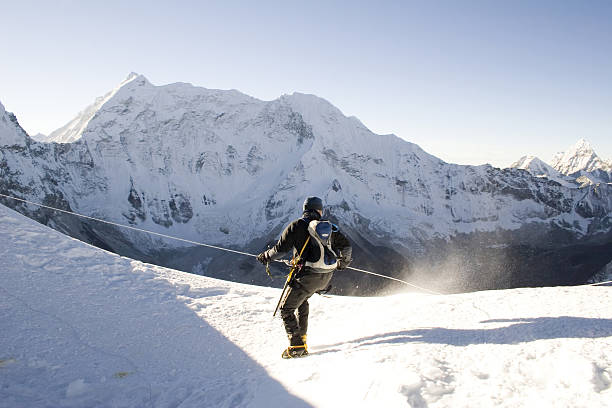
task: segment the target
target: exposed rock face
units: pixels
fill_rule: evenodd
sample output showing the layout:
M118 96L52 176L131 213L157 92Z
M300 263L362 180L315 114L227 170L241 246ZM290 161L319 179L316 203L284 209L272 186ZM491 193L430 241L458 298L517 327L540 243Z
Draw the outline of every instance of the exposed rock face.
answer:
M0 109L0 192L117 222L190 240L258 252L274 239L288 222L300 215L304 196L319 195L326 203L326 216L337 222L356 244L355 265L416 280L436 276L443 290L451 272L449 253L461 260L458 269L470 270L461 285L451 286L452 290L519 285L528 282L521 275L536 277L551 272L542 282L549 283L584 280L611 260L612 251L593 265L584 261L582 269L570 273L560 265L547 265L544 273L534 254L561 252L569 246L589 248L610 243L612 193L610 185L594 185L583 188L536 177L525 170L448 164L394 135L377 135L324 100L311 95L293 94L266 103L235 91L208 90L181 83L155 87L142 76L132 74L122 84L53 135L64 143L38 143L28 137L12 115ZM242 258L140 233L81 220L3 199L4 203L69 234L123 254L213 276L264 284L267 278L249 257ZM358 294L385 286L385 281L352 273L338 274L338 289L345 292L359 284ZM491 282L482 279L491 269L479 253L514 264L516 279ZM439 268L446 258L450 264Z
M591 283L605 283L611 284L608 282L612 281L612 262L608 264L598 272L590 278L588 282Z

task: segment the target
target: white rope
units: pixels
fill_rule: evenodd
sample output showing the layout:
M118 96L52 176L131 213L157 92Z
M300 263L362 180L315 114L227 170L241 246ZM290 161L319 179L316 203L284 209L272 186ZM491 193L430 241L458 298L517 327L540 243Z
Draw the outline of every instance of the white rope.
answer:
M238 254L253 257L257 257L257 255L245 252L230 249L217 246L194 241L176 237L143 229L113 222L65 210L60 209L18 198L0 193L0 196L33 205L52 210L100 222L119 227L124 228L175 240L197 245ZM442 294L410 283L396 278L356 268L350 267L346 268L349 269L399 282L426 292L437 295L442 295ZM285 262L282 260L274 260L278 262Z
M364 270L352 267L347 267L347 269L349 269L357 271L368 274L386 278L392 280L397 281L410 286L426 292L428 292L435 295L443 295L442 293L436 292L435 291L424 288L418 286L402 280L393 277L387 276Z
M235 253L252 257L256 257L256 255L248 253L216 246L193 241L155 232L130 226L108 221L85 215L52 207L22 199L6 195L0 193L0 196L45 208L88 219L93 220L112 225L137 231L159 236L197 245L211 248Z
M612 281L607 281L603 282L599 282L586 285L583 286L594 286L607 284L611 284L612 282Z

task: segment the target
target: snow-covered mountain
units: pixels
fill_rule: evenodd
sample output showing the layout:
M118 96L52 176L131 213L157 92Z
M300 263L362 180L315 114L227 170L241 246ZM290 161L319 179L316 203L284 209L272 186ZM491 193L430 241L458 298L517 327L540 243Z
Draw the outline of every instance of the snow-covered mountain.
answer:
M580 139L577 143L569 148L564 152L557 153L552 160L552 165L549 165L538 158L533 156L524 156L509 167L514 168L518 168L527 170L532 174L539 177L544 177L558 182L566 186L574 184L582 187L602 183L612 183L612 162L603 160L597 155L589 142L584 139Z
M608 171L612 169L612 165L610 163L603 160L596 154L589 142L584 139L580 139L576 144L564 152L557 153L553 158L551 164L553 168L566 175L570 175L582 170L585 171L591 172L598 169Z
M566 177L551 166L547 164L537 157L535 156L523 156L509 167L526 170L536 177L544 177L558 182L563 185L570 186L571 178Z
M552 167L564 175L570 176L578 180L582 183L587 182L591 184L600 183L612 183L612 161L607 161L602 159L597 155L589 142L584 139L580 139L574 146L572 146L564 152L557 153L553 158L551 163Z
M280 290L246 285L193 275L135 261L100 250L57 233L0 205L0 332L0 367L0 407L183 407L455 407L609 407L612 388L612 292L610 287L598 286L520 289L440 296L406 293L376 298L312 297L309 342L310 357L293 361L281 360L280 354L287 342L281 322L271 318Z
M560 185L522 170L448 164L394 135L375 135L356 119L347 117L323 98L302 94L285 95L273 101L261 101L236 91L211 90L182 83L154 87L143 75L131 74L120 86L94 103L63 128L52 134L58 140L72 143L37 143L26 135L13 116L1 109L0 158L0 192L111 221L196 241L258 252L274 239L289 221L299 216L304 196L320 195L327 205L326 215L338 223L355 244L356 265L400 276L436 275L452 289L520 286L538 283L557 284L584 281L610 261L612 251L601 251L611 245L612 186L594 186L582 189ZM265 283L267 278L253 260L235 257L89 221L2 199L2 202L66 233L115 252L173 267L241 281ZM380 282L353 275L338 287L353 287L359 278L361 290Z

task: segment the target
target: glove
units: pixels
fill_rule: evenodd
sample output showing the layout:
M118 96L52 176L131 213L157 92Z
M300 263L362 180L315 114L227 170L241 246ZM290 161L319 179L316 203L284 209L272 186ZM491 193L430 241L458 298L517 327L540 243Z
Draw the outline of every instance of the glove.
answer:
M258 255L257 255L256 259L260 262L265 265L269 263L271 260L272 259L268 256L267 251L265 252L263 252Z
M340 270L346 269L348 267L352 260L350 259L343 258L339 258L337 264L337 269Z

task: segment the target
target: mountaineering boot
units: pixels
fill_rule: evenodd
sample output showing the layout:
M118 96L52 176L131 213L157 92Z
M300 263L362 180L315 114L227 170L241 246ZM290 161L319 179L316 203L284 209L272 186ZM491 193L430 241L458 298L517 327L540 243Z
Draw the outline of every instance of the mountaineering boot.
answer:
M305 345L301 345L297 346L290 346L285 350L283 351L282 356L283 359L287 359L304 357L308 355L308 353L306 350Z
M304 345L305 351L306 349L306 354L308 353L307 340L307 335L305 334L301 336L301 339Z
M290 344L288 348L283 351L282 356L283 359L305 357L308 353L304 340L304 336L296 333L292 333L288 335Z

